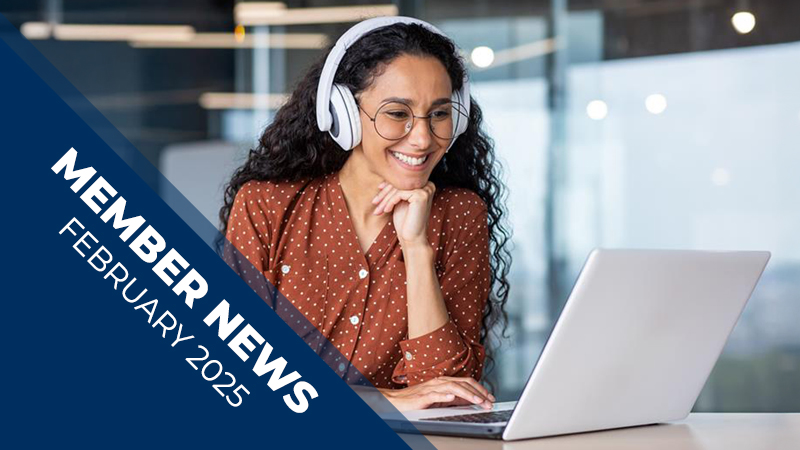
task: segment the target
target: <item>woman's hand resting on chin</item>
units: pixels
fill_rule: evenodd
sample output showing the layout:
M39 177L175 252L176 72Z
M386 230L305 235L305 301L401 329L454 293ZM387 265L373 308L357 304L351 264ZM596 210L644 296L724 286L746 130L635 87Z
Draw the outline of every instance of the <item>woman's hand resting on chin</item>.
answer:
M427 229L435 188L434 184L430 181L422 188L411 190L401 190L384 181L378 187L380 191L371 202L377 205L374 214L378 215L393 212L393 222L398 238L403 249L420 245L429 245L427 238Z

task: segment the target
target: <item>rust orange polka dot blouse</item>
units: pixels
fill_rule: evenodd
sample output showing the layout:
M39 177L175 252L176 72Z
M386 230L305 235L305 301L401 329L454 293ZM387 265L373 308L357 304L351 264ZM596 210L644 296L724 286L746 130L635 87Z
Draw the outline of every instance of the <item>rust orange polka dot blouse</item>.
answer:
M473 191L459 188L438 189L434 197L428 229L429 242L435 251L435 267L450 319L446 324L426 335L409 340L407 331L406 269L401 248L391 218L365 254L352 227L337 172L323 177L297 182L249 181L237 193L228 221L227 238L353 365L377 387L394 388L417 384L439 376L469 376L480 380L485 353L479 339L483 312L490 290L489 242L486 204Z

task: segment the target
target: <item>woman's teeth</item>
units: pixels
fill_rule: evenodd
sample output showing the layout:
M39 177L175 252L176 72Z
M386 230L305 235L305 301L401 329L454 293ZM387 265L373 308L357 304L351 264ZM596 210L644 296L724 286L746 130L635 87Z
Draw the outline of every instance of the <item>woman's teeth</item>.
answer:
M423 164L427 160L428 154L421 158L413 158L400 153L394 152L390 152L394 157L403 162L409 165L415 166Z

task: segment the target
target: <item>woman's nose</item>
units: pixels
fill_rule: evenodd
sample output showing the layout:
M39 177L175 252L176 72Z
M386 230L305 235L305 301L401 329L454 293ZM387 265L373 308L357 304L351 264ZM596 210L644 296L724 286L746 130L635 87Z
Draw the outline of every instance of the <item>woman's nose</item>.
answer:
M430 146L432 138L430 127L429 122L428 124L429 118L416 118L408 135L409 143L417 148L426 149Z

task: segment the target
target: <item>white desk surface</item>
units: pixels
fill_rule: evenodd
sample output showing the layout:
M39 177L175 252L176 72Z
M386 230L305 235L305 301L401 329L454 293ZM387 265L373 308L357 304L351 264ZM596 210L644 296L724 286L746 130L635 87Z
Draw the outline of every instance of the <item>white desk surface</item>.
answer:
M561 436L509 442L469 438L458 438L428 435L430 442L439 450L489 450L493 449L514 450L542 449L555 450L621 450L636 449L659 450L770 450L775 449L800 450L800 413L693 413L685 420L673 423Z

